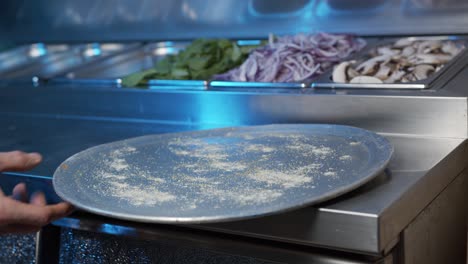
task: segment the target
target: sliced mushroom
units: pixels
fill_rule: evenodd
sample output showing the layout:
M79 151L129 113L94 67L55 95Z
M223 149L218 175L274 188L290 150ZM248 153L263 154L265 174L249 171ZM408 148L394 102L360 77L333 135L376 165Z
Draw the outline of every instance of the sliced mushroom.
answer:
M409 67L413 66L413 64L410 60L406 58L403 58L396 62L397 68L402 68Z
M402 56L408 57L412 55L416 52L416 49L415 48L411 46L408 46L404 48L401 53Z
M372 75L373 72L374 74L376 67L377 67L379 62L388 62L391 58L391 56L389 55L380 55L382 56L375 57L368 60L362 63L356 67L356 70L360 72L364 75Z
M432 73L438 71L464 48L453 41L429 40L414 40L411 38L401 38L391 45L380 46L372 50L368 55L372 56L355 67L348 64L340 65L335 69L333 78L337 82L345 82L351 80L350 83L381 83L410 82L428 78Z
M417 78L414 73L409 73L402 78L402 83L405 80L407 80L407 82L412 82L417 81Z
M400 39L393 44L394 47L397 48L401 48L412 45L413 44L413 40L412 42L409 38L403 38L401 39Z
M393 71L393 72L388 79L385 80L384 83L394 83L400 81L402 78L406 73L404 71L396 70L397 71Z
M418 47L418 53L429 53L442 47L442 42L441 42L437 40L428 40L430 41L425 41L420 43Z
M398 55L400 52L400 50L396 49L391 49L391 48L387 46L382 46L384 47L379 47L378 50L377 48L378 54L385 55L392 55L390 56Z
M382 80L379 79L375 77L367 76L358 76L351 79L350 83L361 84L379 84L383 83Z
M452 56L456 56L460 51L460 49L452 42L445 42L444 44L443 42L442 49L441 47L442 52L452 55Z
M391 71L391 68L385 64L381 64L377 73L373 76L383 81L387 79L388 78Z
M435 71L434 67L431 65L422 64L417 66L416 66L413 72L413 73L416 78L416 80L420 80L425 79L433 72Z
M360 75L360 73L354 69L350 66L351 67L348 67L346 72L348 79L351 79Z
M348 79L347 76L347 70L351 63L352 62L346 61L341 63L334 69L332 76L333 81L337 83L346 83Z
M403 59L405 58L401 56L403 55L394 55L391 57L391 61L398 62Z
M450 61L453 57L454 56L442 54L417 54L416 57L417 60L413 63L418 64L444 64Z

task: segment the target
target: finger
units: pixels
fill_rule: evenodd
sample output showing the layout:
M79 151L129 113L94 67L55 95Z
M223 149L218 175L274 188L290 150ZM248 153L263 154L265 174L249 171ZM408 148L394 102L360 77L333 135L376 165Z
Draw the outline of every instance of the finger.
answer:
M74 207L70 204L65 202L62 202L57 204L46 206L48 207L50 211L49 214L49 218L50 222L52 222L64 217L68 216L70 214L74 211Z
M40 163L42 159L41 155L37 153L27 153L19 151L13 151L11 152L0 152L0 171L23 171L32 169Z
M20 183L15 186L12 192L12 198L16 200L26 202L28 198L27 189L25 184L24 183Z
M32 195L30 203L34 205L42 206L46 206L47 202L46 201L45 195L41 192L37 192Z
M0 186L0 197L4 197L5 195L2 189L1 188Z
M19 202L14 200L8 200L6 208L7 210L6 215L10 217L3 221L7 224L13 224L11 223L30 225L38 226L42 226L47 224L60 218L64 217L68 215L73 211L73 207L69 204L64 202L53 205L41 206Z
M5 225L12 224L30 225L37 226L42 226L46 224L50 221L49 213L49 209L45 206L40 206L24 203L11 199L4 199L3 204L3 210L2 215L3 217L0 222Z

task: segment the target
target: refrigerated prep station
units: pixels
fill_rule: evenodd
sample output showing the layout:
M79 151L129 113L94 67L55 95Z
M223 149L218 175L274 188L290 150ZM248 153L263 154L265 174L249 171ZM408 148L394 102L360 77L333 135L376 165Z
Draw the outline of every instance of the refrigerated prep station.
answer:
M1 47L0 62L0 151L18 150L41 152L44 162L29 172L1 172L0 185L6 194L19 182L25 182L31 191L43 191L51 204L65 199L79 208L71 215L43 228L38 234L0 236L0 263L381 263L465 263L467 238L466 215L468 112L468 19L468 6L464 1L380 0L201 1L197 0L93 1L3 1L0 10ZM139 168L134 178L123 175L130 163ZM103 173L98 161L107 166L113 162L113 171ZM306 176L316 172L316 178L293 178L299 171ZM252 188L254 181L263 183L268 189ZM106 151L115 158L109 161L99 156ZM239 180L231 180L240 171L248 176ZM262 165L262 173L246 169ZM274 152L281 162L269 163ZM166 192L175 186L179 197ZM162 155L149 159L156 148ZM101 170L100 183L92 182ZM159 170L164 172L155 179L152 173ZM178 158L183 157L185 164L181 170ZM184 179L173 176L183 170ZM77 179L68 183L64 175ZM212 200L200 200L209 193Z

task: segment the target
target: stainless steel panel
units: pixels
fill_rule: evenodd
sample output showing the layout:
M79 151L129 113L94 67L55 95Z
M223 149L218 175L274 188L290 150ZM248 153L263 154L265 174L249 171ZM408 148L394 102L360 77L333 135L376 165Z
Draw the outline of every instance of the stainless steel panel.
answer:
M420 93L418 97L400 93L375 95L362 93L353 95L341 94L277 94L273 93L257 94L249 92L239 93L207 91L187 92L174 92L128 89L116 89L75 86L49 86L39 90L20 86L15 89L1 86L0 110L11 115L34 115L56 117L58 112L61 117L75 119L80 118L96 120L134 120L131 122L159 122L206 128L247 124L296 123L327 123L349 125L379 132L402 134L416 134L424 136L465 138L468 128L466 115L467 99L454 97L437 97L437 92ZM28 96L23 96L27 90Z
M419 214L415 220L411 222L402 235L404 255L404 263L425 264L452 263L466 263L466 246L467 242L466 233L466 206L468 182L467 172L465 171L449 184L449 186L426 208Z
M381 35L444 34L467 33L468 24L467 11L462 1L450 1L450 8L439 8L448 4L441 4L418 10L406 3L416 1L394 0L380 0L376 1L362 0L352 2L336 0L308 0L278 1L252 0L238 2L231 0L205 1L195 0L176 0L172 1L156 0L143 1L137 4L130 0L105 0L96 2L91 0L62 0L18 1L2 1L0 8L0 29L8 39L20 40L24 42L39 41L91 41L193 39L198 37L263 38L269 33L283 34L301 31L352 32L367 35Z

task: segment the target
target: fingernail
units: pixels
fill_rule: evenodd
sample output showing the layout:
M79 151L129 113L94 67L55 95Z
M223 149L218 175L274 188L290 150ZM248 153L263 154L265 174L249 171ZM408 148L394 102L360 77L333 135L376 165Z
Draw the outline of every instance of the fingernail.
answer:
M29 153L28 155L31 160L31 162L38 163L42 160L42 156L38 153Z

